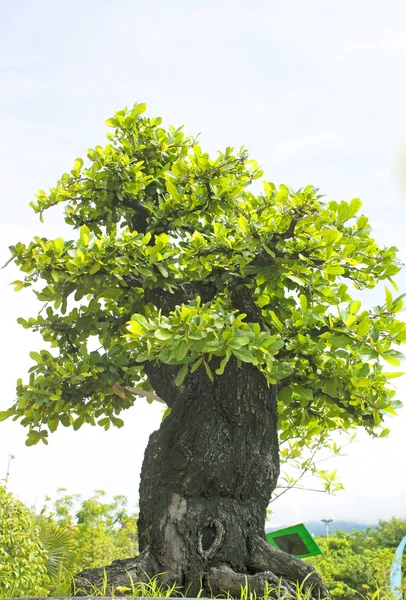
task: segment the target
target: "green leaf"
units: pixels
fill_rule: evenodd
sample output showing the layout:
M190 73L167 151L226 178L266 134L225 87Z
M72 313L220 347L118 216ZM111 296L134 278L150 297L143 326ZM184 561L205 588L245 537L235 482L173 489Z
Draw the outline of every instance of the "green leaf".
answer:
M111 118L107 120L106 119L105 124L109 127L118 127L119 124L117 120L113 118Z
M79 176L84 163L83 164L83 159L79 158L76 158L74 162L74 166L73 170L75 174L75 175Z
M290 376L294 370L292 364L285 362L280 362L274 361L271 374L273 379L280 380Z
M352 218L359 210L362 206L362 202L359 198L355 198L350 201L349 206L348 215L348 219Z
M24 319L22 318L18 318L17 321L20 324L26 329L30 328L30 324Z
M143 315L139 314L133 314L130 321L127 325L127 329L134 335L141 335L145 334L145 332L149 330L150 326L147 320Z
M388 279L391 283L393 287L396 291L398 291L398 287L396 283L392 278L392 277L389 276L387 277Z
M382 420L381 416L380 415L376 410L372 411L373 418L375 426L379 426Z
M145 112L147 108L147 104L145 103L141 103L139 104L135 104L131 112L131 116L134 117L139 115Z
M145 328L144 329L148 330L150 326L148 320L141 314L133 314L131 318L131 321L133 321L137 322L143 326Z
M190 372L193 373L198 369L201 364L203 360L203 357L201 357L192 365L191 370Z
M168 181L166 181L166 188L169 194L177 201L179 201L179 195L176 187L172 182Z
M349 210L349 206L348 205L345 201L341 201L338 207L337 214L337 223L340 224L346 221L348 217Z
M181 386L188 372L188 364L184 364L182 368L179 371L175 380L175 384L178 386Z
M75 431L79 429L84 423L84 415L80 415L76 420L74 420L73 424L73 428Z
M237 222L243 233L246 233L248 230L249 225L247 219L243 216L242 215L238 218Z
M307 284L306 280L296 275L288 274L290 275L286 275L286 278L295 283L296 283L301 286L306 286Z
M219 375L223 375L225 368L231 356L228 352L221 361L219 368L216 370L216 374Z
M347 318L345 322L345 323L347 327L351 327L351 326L357 319L356 315L352 314L350 314Z
M382 354L382 356L385 361L394 366L399 366L400 364L400 360L390 354L391 353L386 352Z
M351 381L355 387L370 387L372 384L371 380L365 377L353 377L352 376Z
M229 342L229 346L232 348L237 348L237 349L249 344L250 340L250 338L246 336L239 336L237 337L233 337Z
M154 332L154 336L158 339L164 341L172 338L173 336L173 332L169 330L165 329L159 329Z
M0 422L5 420L14 414L14 411L11 409L10 409L6 411L0 411Z
M331 397L336 398L338 395L338 391L339 383L337 380L331 379L333 380L328 380L324 382L322 386L322 390L323 392Z
M370 329L370 325L367 321L363 320L362 322L358 324L357 329L357 333L359 337L363 337L364 336L368 333Z
M357 300L354 300L350 305L350 314L352 315L357 314L361 306L361 301Z
M239 349L235 348L232 348L232 351L235 356L240 360L244 362L251 363L254 361L254 356L251 351L244 347Z
M302 311L303 312L305 312L307 308L307 299L305 295L304 294L300 294L299 298Z
M405 372L383 372L382 375L384 375L389 379L391 379L399 377L405 374L403 373Z
M275 312L271 310L270 313L272 320L276 325L278 329L282 330L284 326L283 325L283 324L275 313Z
M269 338L265 340L261 343L261 347L265 348L270 354L274 355L285 345L283 340L279 339L275 339L275 336L270 336Z
M341 266L337 265L330 265L325 268L324 271L327 275L337 275L342 274L346 271Z
M158 262L157 261L156 266L163 276L163 277L168 278L169 274L169 273L166 267L162 264Z
M293 384L292 387L294 394L298 396L302 399L307 401L308 402L313 400L313 390L297 384Z
M28 435L26 440L25 445L30 446L37 444L41 439L41 437L40 433L34 430L31 430Z
M173 354L177 361L180 361L184 359L187 353L189 346L188 342L185 340L180 340L176 347L173 351Z
M71 419L69 415L64 414L60 416L60 421L64 427L69 427L71 424Z
M206 361L204 361L204 365L206 372L207 375L212 382L214 382L214 378L211 370L210 367Z
M342 233L338 231L335 229L323 229L320 233L323 237L324 244L327 246L336 244L342 237Z
M49 421L48 422L48 427L51 433L55 432L56 431L59 424L59 420L60 419L56 418Z
M100 270L101 266L99 263L96 263L90 268L89 272L90 274L94 274L98 272Z
M19 280L17 280L13 282L9 285L14 285L14 291L18 292L19 291L24 287L24 282Z
M164 421L171 413L172 409L169 407L167 408L166 408L164 412L162 417L162 421Z
M390 291L386 286L385 288L385 292L386 304L389 311L392 309L393 303L392 295Z
M292 389L290 386L286 386L281 388L278 394L278 400L282 401L283 402L290 402L292 397Z
M341 348L345 348L346 346L352 342L352 340L349 336L343 335L339 335L333 334L329 339L329 341L333 349Z
M145 328L139 323L135 321L130 321L127 326L128 331L133 335L136 336L141 336L145 334L146 332Z

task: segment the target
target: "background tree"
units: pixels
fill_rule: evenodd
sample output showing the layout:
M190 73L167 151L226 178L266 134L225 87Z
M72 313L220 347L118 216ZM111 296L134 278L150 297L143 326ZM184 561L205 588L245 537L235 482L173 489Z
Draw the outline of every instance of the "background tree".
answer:
M350 533L339 531L327 539L323 537L318 537L317 541L323 551L323 555L309 560L321 574L329 589L330 597L336 599L348 600L373 596L378 589L381 597L390 596L390 572L396 548L406 533L406 521L394 518L389 521L380 521L376 529L355 530ZM402 567L403 575L403 591L406 591L406 559L404 558Z
M23 503L18 500L0 484L0 597L5 598L42 596L46 595L49 582L46 566L47 559L29 510Z
M129 512L126 497L121 495L114 496L111 502L104 502L105 491L97 490L92 497L83 500L79 494L68 494L65 489L59 489L57 499L49 505L50 497L39 514L35 516L35 522L39 530L40 539L47 556L47 570L51 579L50 594L63 595L69 592L73 575L81 570L105 564L137 554L137 539L136 514Z
M369 547L387 547L395 550L405 535L406 537L406 520L393 517L391 520L387 521L380 520L377 528L369 532L367 539Z
M322 575L325 582L328 587L331 598L346 600L360 599L372 594L379 588L382 592L389 592L389 575L394 553L388 548L377 548L373 550L365 547L359 547L356 553L352 547L352 534L337 531L337 534L328 538L318 538L318 542L323 552L322 556L309 560Z
M139 391L167 405L166 419L149 440L141 475L139 531L140 556L108 568L111 582L125 586L128 571L134 579L164 571L163 582L175 581L193 594L203 580L205 590L239 592L247 577L252 589L262 589L264 582L301 580L310 573L308 565L265 544L264 515L279 475L279 441L296 440L300 449L316 436L360 426L373 435L385 436L384 415L395 414L398 406L389 380L400 373L385 372L382 362L398 366L400 353L392 347L406 340L406 326L395 317L404 303L386 288L385 302L371 310L361 308L361 301L350 296L349 285L357 292L389 280L399 271L395 248L380 248L373 240L367 216L358 216L361 200L323 202L313 185L297 191L264 181L263 192L249 186L264 175L245 150L227 149L212 160L194 139L185 137L181 129L163 129L160 118L142 118L145 104L117 112L107 123L112 129L108 144L89 151L86 164L80 158L48 194L41 190L32 206L42 219L45 210L56 205L65 206L65 220L79 235L72 240L35 238L28 245L20 242L10 249L25 278L14 283L17 290L31 286L43 306L37 317L19 320L23 326L39 332L52 348L30 354L34 361L28 382L17 381L17 401L1 418L13 417L29 428L27 444L44 441L60 424L78 429L85 423L121 427L120 413L132 405ZM308 580L326 593L318 577L313 573ZM87 572L85 576L95 582L102 572Z

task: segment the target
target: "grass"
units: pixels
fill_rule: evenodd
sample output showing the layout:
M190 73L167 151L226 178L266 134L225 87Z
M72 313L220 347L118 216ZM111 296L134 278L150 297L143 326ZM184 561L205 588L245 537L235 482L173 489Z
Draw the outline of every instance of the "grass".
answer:
M181 587L174 584L170 587L163 587L159 581L159 576L165 573L156 575L147 582L134 582L128 573L129 581L128 586L119 586L115 588L111 588L108 584L106 573L105 574L103 583L100 588L93 586L91 596L98 597L109 597L113 598L117 597L156 598L186 598L187 594L182 593ZM282 584L276 587L266 584L263 594L259 595L249 589L248 583L244 586L242 586L238 600L312 600L311 590L305 588L306 580L300 584L293 585L295 592L294 596L284 593L281 589ZM388 588L380 588L377 586L375 591L371 594L363 596L357 596L353 600L396 600ZM65 593L57 594L63 596L71 596L73 590L74 595L84 590L76 589L73 581L69 586ZM215 596L212 593L208 598L223 598L227 600L234 600L234 597L227 593ZM205 598L202 587L195 598ZM403 596L403 600L406 600L406 592Z
M91 586L91 592L76 587L73 577L64 575L54 579L54 583L49 591L49 597L71 597L81 593L85 596L90 597L127 598L184 598L188 595L181 592L182 588L174 584L169 587L163 586L159 581L159 576L165 573L159 574L145 582L134 582L128 573L129 581L128 586L111 587L108 583L107 576L105 571L103 582L100 587ZM281 583L276 587L266 584L263 594L259 595L249 589L248 583L241 587L240 594L237 600L312 600L311 590L305 590L305 581L300 584L293 585L295 593L292 597L281 589ZM372 594L355 596L353 600L395 600L389 589L376 586L376 590ZM223 598L227 600L235 600L229 593L215 596L211 594L208 598ZM207 598L201 589L195 598ZM0 598L10 598L10 595L4 595L4 591L0 589ZM406 592L402 599L406 600Z

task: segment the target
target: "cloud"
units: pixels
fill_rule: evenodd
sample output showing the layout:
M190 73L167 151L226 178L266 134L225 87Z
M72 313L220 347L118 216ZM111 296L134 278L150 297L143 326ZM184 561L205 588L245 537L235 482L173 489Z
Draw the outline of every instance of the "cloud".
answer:
M0 88L4 91L0 97L0 107L12 111L20 109L28 102L33 100L38 95L41 90L43 83L39 77L35 75L9 70L2 70L0 73Z
M32 65L40 63L43 59L39 56L32 56L17 55L13 56L0 56L0 69L13 70L19 69L27 67L31 67Z
M404 31L394 32L396 31L385 29L380 36L374 36L373 39L367 40L360 40L349 45L345 50L346 53L367 52L385 52L387 51L396 57L401 59L406 57L406 39Z

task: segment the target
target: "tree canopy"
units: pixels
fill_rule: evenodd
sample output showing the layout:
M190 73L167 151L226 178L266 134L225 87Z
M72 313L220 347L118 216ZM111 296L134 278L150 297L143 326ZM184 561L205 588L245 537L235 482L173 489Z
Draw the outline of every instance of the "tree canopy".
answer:
M325 201L313 184L294 192L290 187L263 180L263 172L243 147L238 152L229 147L212 159L195 138L185 136L181 128L163 128L161 118L144 118L145 104L137 104L131 109L120 110L106 124L112 129L106 145L89 150L86 162L79 157L48 194L41 189L31 206L40 216L52 206L64 206L64 219L77 233L72 240L35 238L11 247L12 258L22 271L24 279L14 282L16 291L29 286L43 306L37 316L18 320L26 328L39 332L51 348L31 353L34 363L28 381L17 380L17 399L10 409L0 413L2 419L10 417L29 427L27 443L47 442L47 436L61 424L77 429L85 423L122 427L121 412L134 404L139 387L171 407L170 396L191 372L204 368L209 380L222 375L228 360L255 365L270 385L279 384L279 427L281 439L321 436L327 432L361 426L374 435L386 436L383 418L400 407L390 380L401 373L385 370L385 362L397 367L401 355L395 347L406 341L406 325L396 317L403 305L403 295L393 294L388 287L397 289L393 278L400 269L395 247L380 248L372 237L368 218L361 213L361 200ZM384 302L372 309L361 307L360 292L387 281ZM173 379L160 382L162 364L172 366Z

